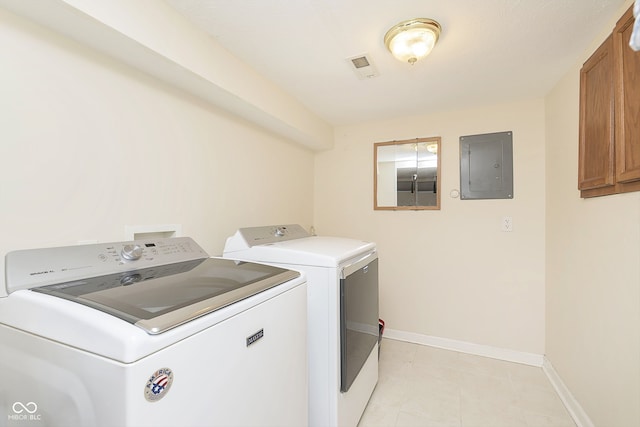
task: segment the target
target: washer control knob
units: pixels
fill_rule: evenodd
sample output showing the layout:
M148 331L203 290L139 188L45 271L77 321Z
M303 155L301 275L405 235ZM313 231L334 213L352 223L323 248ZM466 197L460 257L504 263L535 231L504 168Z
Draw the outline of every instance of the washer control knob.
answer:
M142 257L143 251L142 246L138 245L125 245L122 250L121 253L122 258L132 261L137 260Z
M278 237L282 237L285 235L286 231L286 227L277 227L275 232L275 236Z

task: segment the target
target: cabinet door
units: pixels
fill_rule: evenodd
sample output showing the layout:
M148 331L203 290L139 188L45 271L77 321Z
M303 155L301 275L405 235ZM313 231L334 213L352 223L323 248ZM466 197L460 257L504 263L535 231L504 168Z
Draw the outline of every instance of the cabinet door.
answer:
M631 7L618 22L613 34L614 40L616 112L615 124L616 140L616 182L627 183L640 180L640 52L633 51L629 46L634 20Z
M578 189L585 190L600 188L615 185L614 119L613 46L612 36L609 36L605 41L584 64L580 73L580 130L579 153L579 178Z

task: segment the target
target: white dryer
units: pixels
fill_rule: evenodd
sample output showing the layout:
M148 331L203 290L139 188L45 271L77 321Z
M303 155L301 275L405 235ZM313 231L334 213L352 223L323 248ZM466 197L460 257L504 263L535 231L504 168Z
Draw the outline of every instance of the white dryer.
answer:
M300 226L290 225L243 228L227 239L223 256L259 262L304 272L307 276L308 308L309 404L309 425L321 427L331 426L352 427L356 426L376 385L378 377L378 259L375 243L338 237L312 236Z
M7 296L0 298L0 370L2 378L0 397L0 425L83 426L303 426L307 424L306 283L301 273L271 266L210 257L190 238L171 238L10 252L6 257Z

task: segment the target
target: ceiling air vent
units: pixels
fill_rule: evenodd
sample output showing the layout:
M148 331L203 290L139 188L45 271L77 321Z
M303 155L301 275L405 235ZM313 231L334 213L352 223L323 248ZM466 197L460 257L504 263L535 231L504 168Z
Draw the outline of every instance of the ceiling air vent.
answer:
M375 66L370 58L365 54L355 56L347 59L348 62L358 78L362 80L370 78L377 77L379 74Z

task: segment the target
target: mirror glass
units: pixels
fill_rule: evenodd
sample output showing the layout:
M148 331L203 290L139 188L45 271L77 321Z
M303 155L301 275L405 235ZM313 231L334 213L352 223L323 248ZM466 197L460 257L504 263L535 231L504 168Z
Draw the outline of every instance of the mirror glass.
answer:
M374 210L435 210L440 209L440 137L432 137L430 138L419 138L411 140L374 143Z

